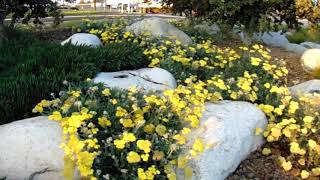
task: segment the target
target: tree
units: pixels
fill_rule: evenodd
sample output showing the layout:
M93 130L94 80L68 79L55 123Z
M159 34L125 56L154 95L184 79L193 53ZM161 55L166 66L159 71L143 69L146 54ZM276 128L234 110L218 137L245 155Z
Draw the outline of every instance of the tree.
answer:
M298 17L307 19L313 24L319 24L320 22L320 0L316 1L318 2L311 0L296 0L296 12Z
M295 14L295 0L226 0L163 0L165 5L172 6L173 10L177 13L183 12L189 17L210 21L220 24L227 24L231 26L237 25L244 28L245 31L251 33L257 31L261 32L270 30L272 28L277 28L284 22L290 27L297 27L298 23Z
M11 26L16 23L19 19L22 19L22 23L27 23L31 20L36 24L42 24L41 18L44 18L50 16L54 17L54 23L57 24L61 21L62 17L56 3L51 1L52 0L0 0L0 44L4 37L5 39L4 26L4 22L6 17L10 14L11 16Z

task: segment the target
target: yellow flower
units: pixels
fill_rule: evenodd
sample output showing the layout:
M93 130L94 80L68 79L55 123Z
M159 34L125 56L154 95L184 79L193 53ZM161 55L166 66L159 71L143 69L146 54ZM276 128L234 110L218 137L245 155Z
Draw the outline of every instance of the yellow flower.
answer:
M256 128L255 131L255 135L259 135L264 131L260 128Z
M127 156L127 161L130 163L137 163L141 161L141 159L138 153L134 152L135 151L130 151Z
M126 142L123 140L114 140L114 144L116 147L116 148L120 149L124 149Z
M117 107L116 114L117 117L122 117L128 113L125 109L121 107Z
M60 121L62 119L62 115L61 114L59 111L55 111L52 113L53 114L49 116L48 119L51 120Z
M115 99L112 99L111 102L113 105L117 104L119 102Z
M146 154L150 152L151 151L151 147L152 143L148 140L139 140L138 139L137 144L138 149L143 150Z
M154 152L152 159L156 161L159 161L163 159L165 155L162 151L158 151L158 150Z
M142 153L141 158L143 161L148 161L149 157L149 154L143 154Z
M179 135L175 135L174 134L173 139L177 140L177 143L181 145L185 144L186 142L186 138L184 136L177 134Z
M157 125L156 130L157 134L161 136L165 135L166 134L166 130L167 130L165 126L161 125Z
M110 93L110 89L107 88L103 90L102 93L104 96L108 96L112 93Z
M305 116L303 119L304 122L307 123L312 123L314 119L313 117L309 116Z
M135 142L136 140L136 138L134 134L133 133L129 133L125 132L123 134L122 140L124 140L126 142Z
M310 139L309 141L308 139L308 145L310 149L314 149L318 146L317 145L316 141Z
M264 155L268 155L272 153L271 152L270 148L264 148L262 151L263 156Z
M186 127L182 129L182 134L185 135L189 134L191 132L190 128L186 128Z
M131 119L121 119L120 122L125 128L130 128L135 126L135 125Z
M108 126L111 126L111 121L106 118L107 117L101 117L103 118L98 118L98 124L104 128Z
M309 172L305 170L302 170L300 175L301 175L302 180L303 179L307 179L309 176Z
M290 161L286 162L285 160L284 163L283 161L281 165L285 171L290 171L292 169L292 165Z
M153 124L149 124L144 127L144 131L149 134L152 134L154 132L155 126Z

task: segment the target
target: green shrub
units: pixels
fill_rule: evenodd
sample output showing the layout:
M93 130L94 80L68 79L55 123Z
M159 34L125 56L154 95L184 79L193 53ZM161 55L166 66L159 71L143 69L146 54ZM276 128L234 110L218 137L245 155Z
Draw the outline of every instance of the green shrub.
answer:
M133 43L128 42L112 43L105 46L94 49L89 47L80 46L78 47L70 45L60 46L59 44L42 42L32 37L28 34L22 35L18 32L8 32L9 40L0 45L0 115L1 119L0 124L8 123L12 121L31 116L31 108L40 100L48 97L52 93L58 93L61 88L63 80L71 81L76 83L88 77L94 77L96 73L102 71L106 72L135 69L146 67L149 63L148 59L143 55L143 51L140 47Z
M290 27L297 26L297 22L295 12L295 1L293 0L264 1L258 0L235 0L231 1L211 0L207 1L189 0L163 0L164 3L172 7L174 11L179 13L184 12L187 16L200 18L207 21L209 20L216 23L228 24L232 26L237 25L242 26L247 32L262 31L270 30L270 28L274 28L280 25L284 22Z
M302 28L292 34L287 36L288 40L292 43L296 43L299 44L306 41L316 42L319 43L320 41L320 30L319 26L313 25L308 28Z

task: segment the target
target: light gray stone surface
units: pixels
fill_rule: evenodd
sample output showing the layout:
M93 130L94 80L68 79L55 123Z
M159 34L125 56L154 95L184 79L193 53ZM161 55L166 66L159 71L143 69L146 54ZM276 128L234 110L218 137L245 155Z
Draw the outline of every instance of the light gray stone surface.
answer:
M157 90L161 91L169 89L175 89L177 85L174 76L166 70L159 68L145 68L140 70L132 71L125 71L106 73L99 73L95 79L94 77L94 82L99 83L104 83L106 87L115 88L128 89L131 87L136 87L141 90L152 91L157 91Z
M319 44L312 42L304 42L299 45L301 45L309 49L320 49L320 44Z
M320 93L320 80L312 80L296 85L289 88L292 94L293 93L295 95L300 95L316 93Z
M30 178L34 173L34 180L62 180L63 178L61 174L63 167L63 158L64 154L62 149L58 148L61 142L62 132L59 124L53 121L49 121L46 117L40 116L42 117L37 117L23 120L0 126L0 177L5 177L9 180L22 180Z
M192 43L192 39L186 34L182 31L177 28L166 21L160 18L152 17L154 18L146 18L140 21L134 23L126 28L127 31L130 31L137 35L138 35L142 34L146 32L150 32L153 36L158 37L170 37L180 41L181 43L186 44L190 44Z
M85 33L77 33L73 35L66 40L62 42L61 41L61 45L65 45L65 44L70 42L72 44L78 46L82 46L80 45L95 47L102 45L101 41L100 40L96 35Z
M249 154L254 151L264 143L262 136L255 136L255 129L259 127L260 128L265 129L267 123L267 119L264 113L252 104L245 102L222 101L222 102L216 104L208 103L206 105L206 109L202 118L200 128L191 133L188 139L191 143L195 138L199 138L203 140L205 144L214 144L214 146L203 153L197 158L193 159L190 164L193 169L193 180L222 180L235 170L242 160L246 159ZM179 172L178 179L186 179Z

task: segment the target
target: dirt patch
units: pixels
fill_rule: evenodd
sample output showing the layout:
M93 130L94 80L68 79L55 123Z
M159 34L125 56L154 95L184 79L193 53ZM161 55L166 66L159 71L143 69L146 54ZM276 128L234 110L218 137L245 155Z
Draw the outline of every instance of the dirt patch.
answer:
M276 58L280 60L282 59L286 62L286 66L289 72L288 76L287 77L288 83L287 81L289 87L290 86L294 85L313 79L313 78L304 71L300 63L300 55L290 52L280 48L268 48L272 51L271 52L272 57Z
M262 153L258 151L253 153L247 158L247 159L243 161L234 173L229 176L226 180L298 180L299 178L293 176L283 171L279 166L277 162L277 157L273 155L271 156L265 156L261 154Z

